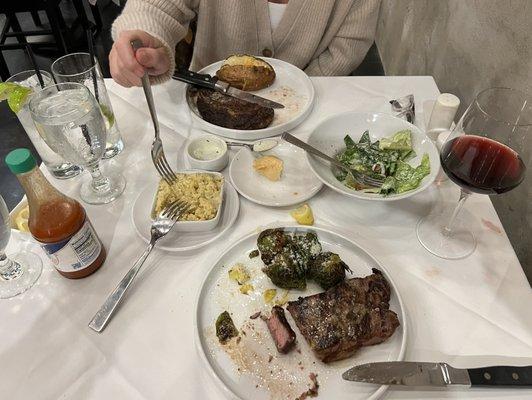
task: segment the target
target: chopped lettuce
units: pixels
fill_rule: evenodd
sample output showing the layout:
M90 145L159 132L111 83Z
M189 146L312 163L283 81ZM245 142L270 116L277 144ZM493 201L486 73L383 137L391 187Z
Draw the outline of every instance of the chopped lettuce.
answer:
M414 167L407 163L411 159L415 158L416 154L412 146L412 132L408 130L402 130L389 137L372 143L370 138L369 131L365 131L357 143L349 135L345 135L344 142L347 147L336 156L339 161L348 166L369 176L384 178L384 184L379 188L365 187L353 179L351 175L339 169L334 170L335 177L347 186L356 190L363 190L370 193L380 193L384 196L395 193L400 193L417 188L424 177L430 173L430 164L428 155L424 155L421 163L418 167Z
M379 148L382 150L390 150L411 151L412 149L411 131L407 129L408 130L403 130L396 133L390 138L382 138L379 143Z

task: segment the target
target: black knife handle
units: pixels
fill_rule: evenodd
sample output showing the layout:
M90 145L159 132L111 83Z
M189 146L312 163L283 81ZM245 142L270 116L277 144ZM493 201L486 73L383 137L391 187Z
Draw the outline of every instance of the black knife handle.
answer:
M532 366L525 366L521 367L513 366L492 366L490 367L486 367L470 369L467 370L471 381L471 386L501 386L524 387L532 387Z
M185 82L194 85L205 87L212 89L216 89L216 82L218 81L217 77L206 74L202 74L198 73L185 69L176 69L173 75L173 79Z

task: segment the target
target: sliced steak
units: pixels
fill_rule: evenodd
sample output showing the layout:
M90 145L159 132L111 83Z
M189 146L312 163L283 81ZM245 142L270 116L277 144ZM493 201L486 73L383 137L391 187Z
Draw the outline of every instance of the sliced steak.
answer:
M279 306L274 306L271 312L271 316L266 321L268 328L277 348L278 352L286 354L294 347L296 336L285 317L284 309Z
M213 124L231 129L246 130L260 129L265 128L270 125L274 117L274 110L268 107L264 107L257 104L247 102L210 89L202 88L198 90L197 103L197 107L200 114L204 120Z
M289 302L287 307L302 334L319 359L325 363L346 358L354 354L360 347L378 344L388 339L399 325L399 321L396 314L389 309L390 291L389 284L379 270L373 269L373 274L365 277L346 280L324 292Z

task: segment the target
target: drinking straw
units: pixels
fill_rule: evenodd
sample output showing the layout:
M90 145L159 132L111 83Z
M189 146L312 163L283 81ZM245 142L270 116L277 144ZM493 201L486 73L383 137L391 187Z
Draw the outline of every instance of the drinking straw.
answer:
M41 88L44 88L45 84L40 70L37 64L33 53L30 45L26 43L26 50L30 59L32 66L36 73Z
M88 44L90 57L91 69L91 73L93 82L94 90L94 95L99 104L99 98L97 82L96 69L96 63L95 58L94 47L91 28L90 30L90 27L86 29L86 32Z

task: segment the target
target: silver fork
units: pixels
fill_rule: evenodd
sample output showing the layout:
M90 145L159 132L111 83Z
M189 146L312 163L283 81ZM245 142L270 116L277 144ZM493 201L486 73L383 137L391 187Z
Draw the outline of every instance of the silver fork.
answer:
M183 201L175 201L166 207L159 214L156 220L152 222L151 231L151 237L149 245L130 270L126 274L95 315L89 324L90 328L97 332L102 332L114 314L118 306L121 302L126 292L154 247L157 241L168 233L181 215L190 209L190 205Z
M148 105L149 110L154 127L155 134L155 138L152 143L151 154L152 160L156 169L162 178L169 184L177 180L177 177L170 166L165 156L159 131L159 125L152 93L151 86L147 72L146 71L141 79L142 85ZM135 40L131 42L134 51L136 51L143 46L142 42L139 40Z
M300 140L287 132L283 132L281 136L282 139L300 148L309 153L324 159L328 161L335 166L344 170L350 174L353 178L356 181L360 184L371 187L381 187L385 179L376 178L369 176L358 171L354 169L350 168L339 161L329 156L312 146Z

